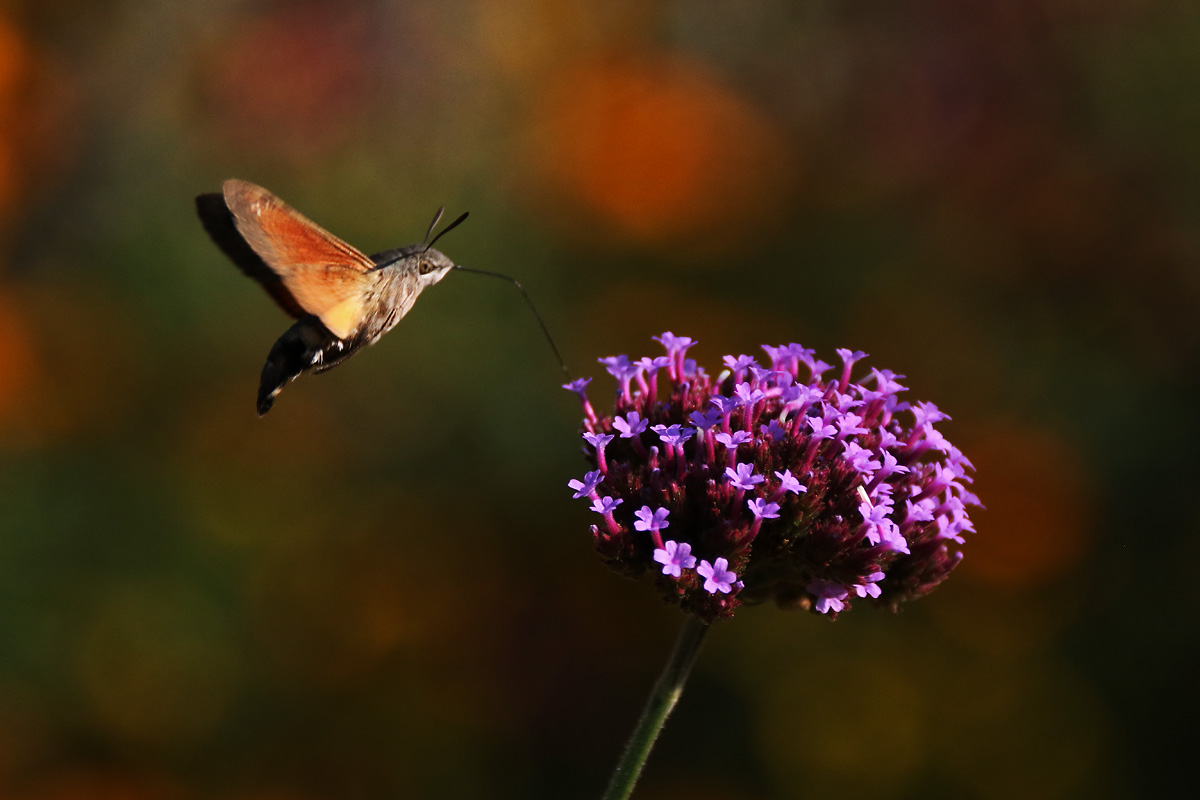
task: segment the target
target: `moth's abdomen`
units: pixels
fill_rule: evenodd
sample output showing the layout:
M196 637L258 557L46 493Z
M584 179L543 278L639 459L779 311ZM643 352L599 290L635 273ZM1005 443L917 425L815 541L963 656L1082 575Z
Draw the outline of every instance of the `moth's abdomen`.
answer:
M315 317L306 317L289 328L272 346L262 370L257 400L257 409L260 416L265 415L271 408L276 397L288 383L307 371L321 371L332 367L352 354L353 349L331 333Z

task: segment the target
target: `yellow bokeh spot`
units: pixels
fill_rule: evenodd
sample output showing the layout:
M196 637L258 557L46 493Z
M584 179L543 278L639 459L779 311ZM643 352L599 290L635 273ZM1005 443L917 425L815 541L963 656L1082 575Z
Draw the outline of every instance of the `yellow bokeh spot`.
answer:
M905 780L918 771L928 757L930 743L924 700L917 688L898 671L868 660L824 658L801 663L768 693L772 700L763 706L761 732L764 749L779 786L791 788L798 797L871 797L881 799L904 794Z
M208 732L222 720L234 693L237 671L234 648L225 635L219 611L198 593L163 582L124 586L114 591L97 606L81 644L77 662L80 682L97 724L119 738L146 744L164 745L192 741Z

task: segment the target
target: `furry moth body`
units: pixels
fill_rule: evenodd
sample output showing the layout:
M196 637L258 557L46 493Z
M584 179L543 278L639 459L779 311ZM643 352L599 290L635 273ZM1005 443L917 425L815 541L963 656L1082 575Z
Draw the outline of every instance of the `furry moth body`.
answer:
M256 405L260 416L268 413L281 389L303 373L327 371L380 338L403 318L424 288L440 281L455 266L445 255L422 243L368 256L307 219L268 190L237 179L225 181L221 193L200 194L195 201L203 226L220 249L246 274L257 281L283 310L298 320L272 345L262 371Z

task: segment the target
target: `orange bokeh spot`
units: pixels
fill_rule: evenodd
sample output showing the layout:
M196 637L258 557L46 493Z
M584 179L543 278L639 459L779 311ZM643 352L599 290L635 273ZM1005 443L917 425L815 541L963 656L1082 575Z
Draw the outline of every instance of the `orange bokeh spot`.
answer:
M65 118L73 108L74 95L64 76L15 22L0 13L0 228L9 224L28 206L28 195L46 184L47 173L64 164L74 150L76 130Z
M32 71L31 54L19 32L9 20L0 15L0 217L7 216L16 197L16 165L21 131L26 127L21 118L28 112L24 91Z
M566 199L603 224L606 237L613 229L636 241L664 241L697 235L705 240L739 238L748 222L763 215L767 197L777 193L790 162L778 132L759 110L694 64L678 59L661 58L636 62L598 63L579 68L566 75L538 108L538 134L529 160L549 194Z
M979 440L964 447L978 470L974 488L987 508L971 511L978 534L969 535L962 570L989 583L1026 586L1051 580L1071 568L1085 552L1092 529L1086 472L1079 456L1063 441L1046 432L1025 428L992 428Z
M108 431L128 418L132 406L142 400L144 361L139 359L137 320L124 305L107 296L98 284L83 284L58 281L0 284L0 333L6 346L0 356L0 449L37 447L53 440Z

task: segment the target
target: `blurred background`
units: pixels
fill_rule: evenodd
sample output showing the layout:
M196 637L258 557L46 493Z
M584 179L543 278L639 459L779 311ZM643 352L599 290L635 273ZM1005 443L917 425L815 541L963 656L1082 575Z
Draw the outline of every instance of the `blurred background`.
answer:
M192 198L234 176L260 183L368 254L419 240L438 205L472 218L438 245L460 264L515 275L531 292L574 374L599 374L590 396L601 407L613 388L596 357L657 355L660 331L695 336L701 365L777 343L861 349L955 418L944 431L977 465L981 511L962 566L941 589L895 616L861 605L835 621L758 606L717 627L636 795L641 798L1119 798L1184 796L1194 785L1200 527L1192 516L1200 365L1200 6L1150 0L520 2L8 0L0 12L0 797L27 800L211 798L238 800L411 797L598 797L681 621L650 588L609 574L589 547L590 514L565 486L582 472L578 407L518 292L500 282L459 273L429 291L389 337L330 374L293 383L265 419L253 411L261 361L289 321L202 233Z

